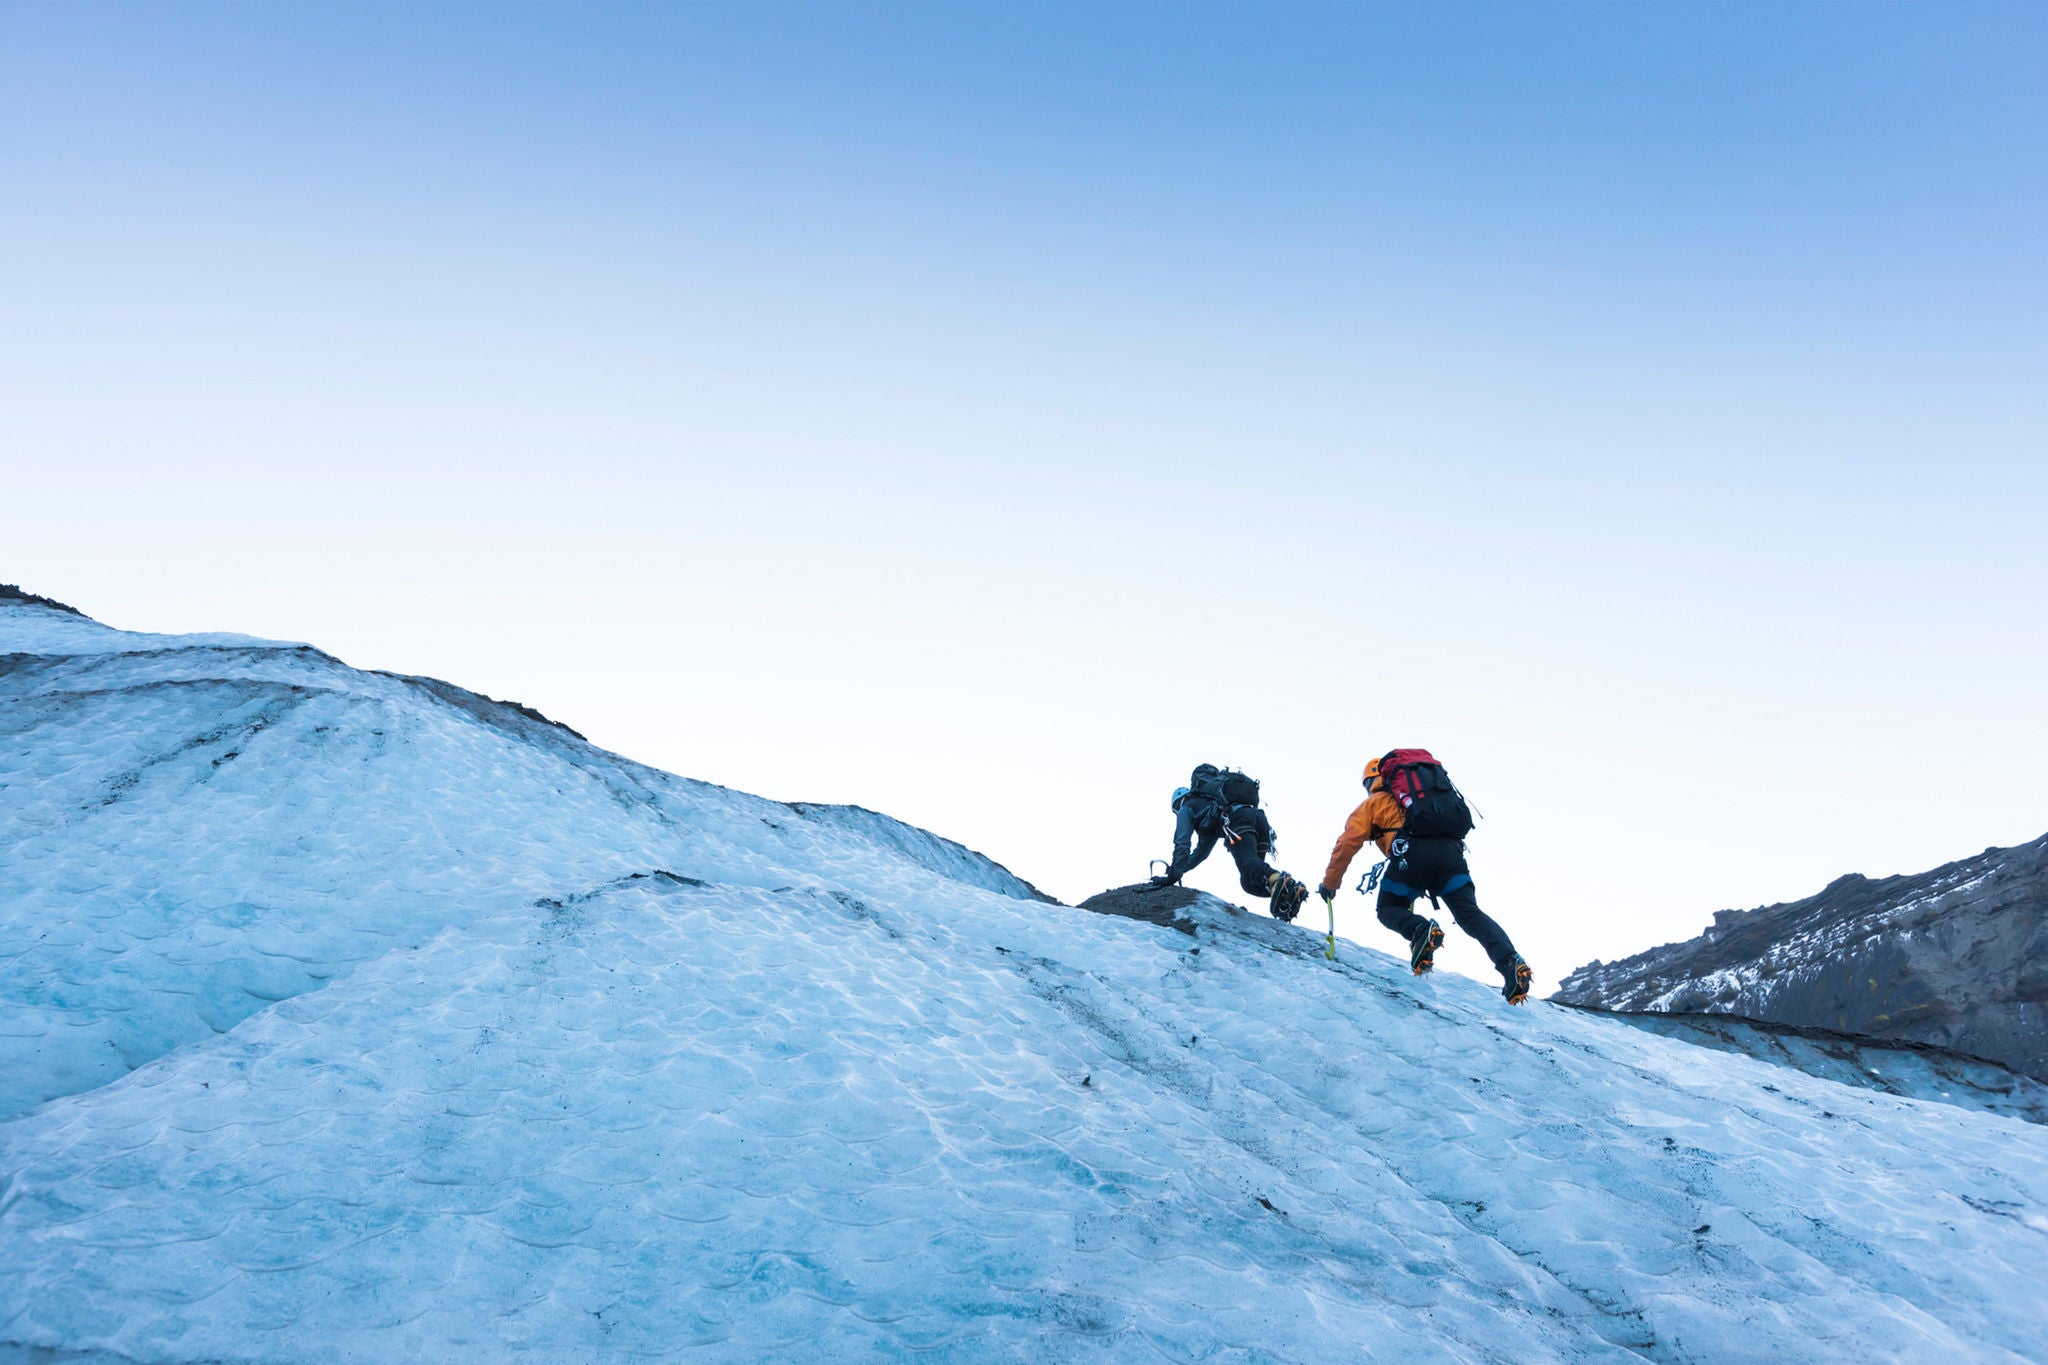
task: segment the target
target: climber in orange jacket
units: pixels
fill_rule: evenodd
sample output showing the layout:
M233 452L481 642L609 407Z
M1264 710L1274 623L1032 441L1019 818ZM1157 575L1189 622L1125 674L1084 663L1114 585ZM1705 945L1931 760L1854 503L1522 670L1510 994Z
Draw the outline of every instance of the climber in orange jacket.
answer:
M1527 999L1532 972L1503 929L1480 909L1464 852L1463 835L1472 828L1469 810L1441 767L1426 750L1396 750L1367 762L1363 778L1369 795L1352 813L1335 845L1318 893L1331 904L1353 859L1368 841L1376 844L1388 860L1378 883L1377 918L1411 944L1411 968L1418 976L1432 970L1434 951L1444 939L1437 921L1417 915L1412 906L1422 894L1448 905L1458 927L1479 941L1504 980L1503 994L1512 1005Z

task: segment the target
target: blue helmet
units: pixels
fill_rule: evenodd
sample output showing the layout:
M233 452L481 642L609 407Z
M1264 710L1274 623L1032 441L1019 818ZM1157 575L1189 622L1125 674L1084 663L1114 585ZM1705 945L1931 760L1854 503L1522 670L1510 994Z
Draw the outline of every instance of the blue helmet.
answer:
M1177 814L1184 799L1191 794L1191 788L1184 786L1175 788L1171 801L1171 810Z

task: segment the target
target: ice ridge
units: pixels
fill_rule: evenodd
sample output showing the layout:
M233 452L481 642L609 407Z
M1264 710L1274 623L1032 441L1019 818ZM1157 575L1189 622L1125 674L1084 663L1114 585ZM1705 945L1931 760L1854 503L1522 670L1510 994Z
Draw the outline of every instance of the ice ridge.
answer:
M32 603L0 607L0 1069L14 1106L0 1126L0 1359L312 1362L909 1359L960 1361L2038 1361L2048 1278L2048 1141L2034 1124L1845 1086L1542 1003L1514 1011L1478 981L1412 978L1405 961L1274 922L1189 891L1158 907L1053 905L980 855L860 808L793 806L653 772L547 722L269 641L111 634Z

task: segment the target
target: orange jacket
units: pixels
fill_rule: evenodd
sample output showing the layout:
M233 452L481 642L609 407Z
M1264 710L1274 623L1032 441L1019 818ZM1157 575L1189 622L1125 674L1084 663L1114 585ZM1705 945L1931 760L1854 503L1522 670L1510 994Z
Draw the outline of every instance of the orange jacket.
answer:
M1383 854L1388 853L1393 837L1405 822L1405 812L1381 784L1376 783L1369 796L1352 813L1335 845L1321 885L1334 890L1341 889L1341 882L1355 856L1368 841L1375 842Z

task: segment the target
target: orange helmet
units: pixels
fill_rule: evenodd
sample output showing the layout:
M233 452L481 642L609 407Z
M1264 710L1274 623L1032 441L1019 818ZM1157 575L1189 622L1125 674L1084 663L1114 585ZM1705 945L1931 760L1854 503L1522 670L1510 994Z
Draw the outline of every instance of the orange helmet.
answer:
M1363 777L1363 785L1370 788L1379 776L1381 764L1381 760L1378 756L1369 760L1365 765Z

